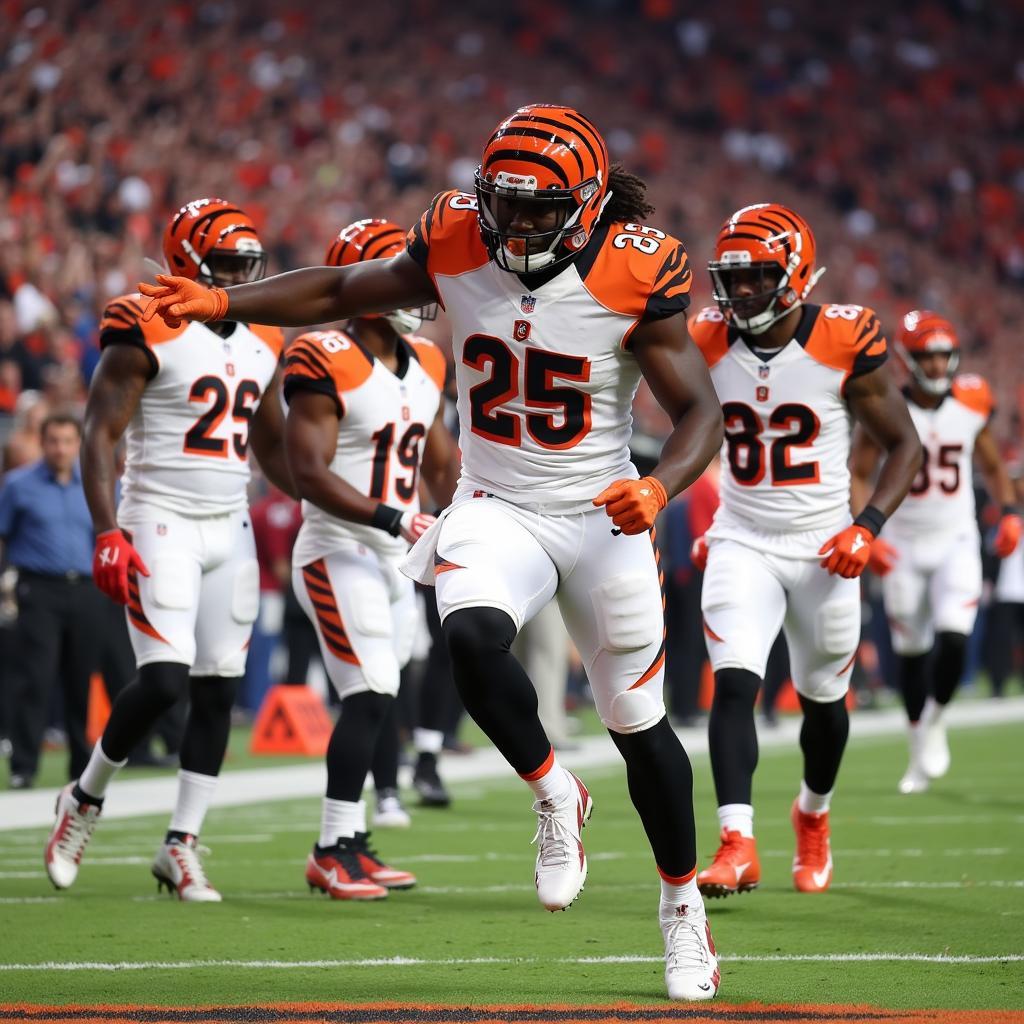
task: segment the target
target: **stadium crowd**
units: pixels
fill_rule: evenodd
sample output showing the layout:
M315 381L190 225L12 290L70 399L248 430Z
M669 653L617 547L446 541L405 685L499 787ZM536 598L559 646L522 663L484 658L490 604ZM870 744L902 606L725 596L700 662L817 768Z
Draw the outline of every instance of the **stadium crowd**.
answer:
M227 195L253 215L270 250L271 273L318 261L340 225L371 214L410 225L441 187L470 187L481 144L498 118L520 103L539 99L574 104L599 122L618 161L647 179L658 225L686 240L694 263L696 304L710 299L704 265L721 218L741 202L771 199L796 206L814 227L827 273L814 298L872 305L889 331L910 306L942 309L960 328L967 368L989 376L1003 411L994 429L1007 450L1019 444L1021 388L1016 332L1024 317L1024 61L1008 28L1021 4L985 5L970 0L896 5L873 0L843 9L806 0L693 7L679 0L582 0L554 5L526 0L503 6L412 0L386 5L289 5L276 0L188 0L147 8L125 0L4 1L0 69L0 429L5 471L39 457L38 427L48 409L80 409L97 358L98 319L105 303L148 275L143 258L158 256L161 225L183 201L201 195ZM642 427L656 436L667 424L642 394L637 411Z

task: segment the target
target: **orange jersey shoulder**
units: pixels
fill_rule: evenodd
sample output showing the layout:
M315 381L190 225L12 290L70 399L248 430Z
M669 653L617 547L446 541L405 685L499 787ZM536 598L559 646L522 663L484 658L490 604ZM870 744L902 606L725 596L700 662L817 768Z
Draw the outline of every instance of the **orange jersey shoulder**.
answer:
M169 327L158 315L147 321L142 319L143 311L149 300L138 292L112 299L107 305L100 322L100 348L112 343L127 341L148 347L172 340L182 334L189 325L187 321L174 328Z
M279 358L284 347L284 335L280 327L254 324L248 324L249 329Z
M995 411L994 397L988 382L978 374L961 374L956 377L952 383L951 394L956 400L969 409L989 419Z
M663 318L684 311L689 306L692 277L685 248L678 240L646 224L614 222L598 232L578 259L576 265L587 291L609 310L639 319L644 317Z
M477 201L475 196L455 190L450 190L437 195L428 209L407 235L407 251L427 272L433 281L437 275L454 276L476 269L486 264L490 258L482 239L478 224Z
M807 332L804 347L808 355L823 364L842 371L846 375L843 382L871 371L885 363L888 346L877 316L870 308L854 305L829 304L822 306L807 305L798 332Z
M308 332L296 338L286 349L284 386L286 399L297 390L310 390L325 394L340 402L344 393L355 389L369 378L373 369L373 361L350 336L338 330Z
M443 394L447 372L447 364L445 356L441 349L430 340L417 336L409 336L407 339L421 365L428 375L440 390Z
M727 353L729 349L728 324L718 307L704 307L689 326L691 337L700 350L710 368L714 367Z

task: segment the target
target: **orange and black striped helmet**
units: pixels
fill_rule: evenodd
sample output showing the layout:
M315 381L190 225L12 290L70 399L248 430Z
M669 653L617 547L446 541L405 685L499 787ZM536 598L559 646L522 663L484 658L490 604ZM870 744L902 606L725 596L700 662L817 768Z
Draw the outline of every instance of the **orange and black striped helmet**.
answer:
M605 142L591 121L577 111L565 106L535 104L521 107L498 125L486 144L475 178L480 230L489 253L502 269L517 273L536 271L572 257L588 243L608 196L609 157Z
M729 321L745 334L761 334L787 313L801 305L826 268L815 269L816 248L813 234L807 221L794 211L777 203L763 203L745 207L735 212L722 226L717 236L713 258L708 265L714 287L714 298ZM744 292L737 292L740 282L744 282Z
M257 280L263 277L266 269L267 256L260 242L254 222L243 210L228 201L218 198L201 198L187 203L170 220L163 234L163 253L170 273L190 278L206 285L224 286Z
M383 219L367 218L352 223L343 229L332 242L326 254L325 264L332 266L347 266L371 260L392 257L405 250L406 233L397 224ZM385 318L399 334L408 334L415 332L421 325L422 321L436 319L438 305L432 304L418 309L400 310L384 314L364 314L361 319Z
M902 361L917 383L926 393L937 396L946 394L950 388L959 364L960 354L960 343L955 329L950 321L930 310L914 310L907 313L902 319L895 338L895 348ZM921 357L934 354L949 356L944 372L936 377L929 376L919 363Z

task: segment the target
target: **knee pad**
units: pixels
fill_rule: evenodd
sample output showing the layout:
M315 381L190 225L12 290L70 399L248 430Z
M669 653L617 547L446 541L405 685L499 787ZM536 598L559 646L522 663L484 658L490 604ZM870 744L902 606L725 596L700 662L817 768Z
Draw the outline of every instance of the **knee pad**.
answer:
M240 625L247 625L255 622L259 611L259 568L256 560L245 560L239 564L235 572L232 590L231 609L232 618Z
M486 654L509 650L516 634L516 625L508 614L495 608L477 607L456 610L446 617L442 624L442 633L453 661L466 661L486 656Z
M897 572L883 582L883 593L886 612L891 618L904 619L914 618L918 613L918 605L922 595L921 588L914 577L904 572Z
M170 662L154 662L139 667L139 683L145 688L146 698L167 708L171 707L188 690L188 665Z
M855 600L839 600L829 601L822 605L817 612L815 624L815 639L817 648L824 653L836 657L851 653L856 649L860 639L861 619L859 598Z
M389 637L392 631L391 608L387 593L383 585L366 580L358 580L352 587L350 592L351 602L352 627L358 632L369 637Z
M607 712L607 717L602 716L602 721L606 728L614 734L624 735L648 730L665 716L665 708L662 696L662 686L652 690L649 683L637 689L627 690L617 694L613 697Z
M664 629L664 618L660 588L653 573L631 573L613 576L589 592L595 613L600 643L604 650L615 653L639 650L648 645L659 643Z
M359 666L368 691L380 696L393 697L397 695L400 683L400 668L396 657L392 651L375 656L371 656L361 659Z
M170 610L181 611L191 609L199 599L196 590L196 577L193 565L184 560L163 555L154 560L151 567L151 590L153 601L157 607Z

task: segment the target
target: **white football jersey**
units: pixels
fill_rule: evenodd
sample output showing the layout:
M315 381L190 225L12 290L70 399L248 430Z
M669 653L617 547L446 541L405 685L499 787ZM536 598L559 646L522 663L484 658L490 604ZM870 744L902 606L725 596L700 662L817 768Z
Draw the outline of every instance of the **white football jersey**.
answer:
M913 535L934 532L950 532L969 528L972 532L976 529L972 466L975 439L994 413L993 397L987 382L978 375L966 374L955 378L950 392L936 408L923 408L908 398L908 407L923 446L924 462L907 496L888 521L885 534Z
M112 300L101 322L100 345L131 344L144 349L153 371L126 431L126 459L118 519L128 517L140 506L154 506L186 516L220 515L246 508L250 471L248 445L250 423L275 373L284 342L280 328L237 323L225 339L200 322L188 322L171 329L158 316L147 322L141 320L143 296L131 295Z
M516 274L503 271L490 258L480 236L475 197L455 191L440 194L409 235L408 252L430 275L452 325L464 483L518 504L558 513L592 509L591 501L612 479L638 477L627 450L632 430L631 406L641 373L628 347L629 335L644 316L667 316L686 309L691 276L684 248L678 241L647 225L619 223L600 225L576 261L546 283L530 291Z
M419 511L419 469L425 440L441 404L446 368L444 355L432 342L416 337L400 338L398 372L392 372L349 334L336 330L307 333L296 339L287 349L284 388L286 399L302 389L327 395L335 401L340 417L336 451L330 469L363 494L405 511ZM372 526L338 519L307 501L302 502L303 521L293 550L293 563L302 567L337 550L339 541L355 540L387 557L402 557L408 549L407 541Z
M843 393L848 380L879 367L886 358L886 342L875 314L868 308L842 305L804 305L792 341L765 359L712 307L701 310L690 330L706 358L723 411L726 435L722 450L721 501L712 536L727 536L726 523L768 535L837 529L850 521L850 478L848 466L852 421Z

